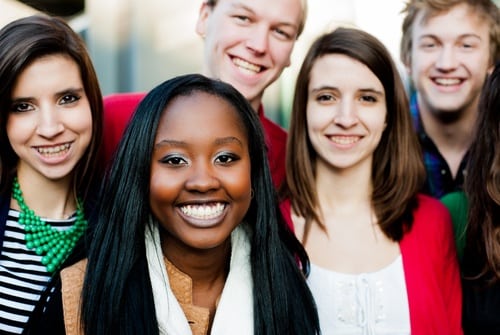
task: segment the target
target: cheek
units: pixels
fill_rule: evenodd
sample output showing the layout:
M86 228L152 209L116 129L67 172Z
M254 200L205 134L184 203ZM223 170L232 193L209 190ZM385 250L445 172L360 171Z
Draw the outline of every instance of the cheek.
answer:
M36 121L33 117L29 117L26 115L21 115L24 117L14 115L10 115L7 120L6 126L6 130L8 139L12 146L16 144L22 143L28 141L31 136L35 130L36 125Z
M276 41L273 43L271 43L270 47L270 51L273 57L274 61L282 67L286 67L290 65L291 61L290 59L294 44L289 42L285 43L284 43L280 41Z
M168 204L173 202L177 193L180 188L179 178L176 178L168 174L161 171L161 169L157 169L153 168L151 172L150 183L150 201L152 208L155 203L157 208L158 207L164 204Z
M232 198L238 201L245 201L250 199L251 189L252 185L251 180L250 164L246 164L241 166L239 169L226 173L224 177L226 187L230 194Z

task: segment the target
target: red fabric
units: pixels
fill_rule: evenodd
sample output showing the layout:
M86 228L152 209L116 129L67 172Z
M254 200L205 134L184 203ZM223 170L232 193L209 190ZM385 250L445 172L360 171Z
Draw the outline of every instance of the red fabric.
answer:
M412 335L428 334L445 335L463 334L461 326L462 294L457 256L450 214L444 205L437 200L422 194L419 198L419 207L414 213L414 223L410 232L406 233L400 245L405 273L408 295Z
M273 183L277 189L285 181L285 161L286 151L287 133L285 130L265 116L262 105L258 109L258 114L263 127L266 138L266 144L268 148L268 154L267 152Z
M103 98L104 110L103 120L104 124L103 137L103 151L105 159L109 161L111 158L115 150L132 115L139 103L146 94L142 92L133 92L131 93L117 93L108 95Z
M132 93L119 93L108 95L104 97L104 121L103 150L105 159L110 160L117 147L129 120L139 103L147 93L134 92ZM277 188L285 179L285 161L287 134L285 130L264 116L262 105L258 112L266 137L266 144L268 148L268 156L273 182Z
M461 324L462 295L459 270L450 215L447 209L436 199L423 195L418 196L419 205L414 214L414 222L411 230L405 234L400 244L406 283L409 304L411 331L411 335L463 335ZM288 225L293 229L293 223L291 217L291 202L287 200L280 204L282 212Z

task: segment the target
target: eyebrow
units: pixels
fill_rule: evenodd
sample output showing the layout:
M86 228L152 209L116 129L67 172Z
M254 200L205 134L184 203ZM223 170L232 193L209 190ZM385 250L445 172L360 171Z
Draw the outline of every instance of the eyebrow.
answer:
M326 90L335 91L340 91L340 89L336 87L325 85L319 87L311 89L310 93L316 93L320 91ZM357 90L358 91L365 93L372 93L377 95L384 96L384 92L373 88L362 88Z
M231 5L232 7L232 9L242 9L251 13L254 15L258 15L257 14L254 10L243 3L238 1ZM273 25L283 26L287 26L291 27L295 29L298 29L298 25L294 23L282 21L274 24Z
M155 144L155 147L161 147L165 146L172 147L187 147L188 143L184 141L173 140L169 139L164 139ZM217 145L222 145L226 144L235 143L241 147L243 147L243 144L241 140L233 136L231 136L227 137L217 138L214 143Z
M468 38L471 37L476 38L480 40L482 40L481 36L473 33L467 33L458 36L458 39ZM439 40L443 39L438 36L434 34L424 34L418 37L419 40L426 38L430 38Z
M67 88L63 90L57 92L52 95L56 98L60 97L66 94L71 93L83 94L85 91L83 87L79 88ZM31 101L38 100L33 97L26 97L20 96L12 99L11 102L14 103L26 101Z

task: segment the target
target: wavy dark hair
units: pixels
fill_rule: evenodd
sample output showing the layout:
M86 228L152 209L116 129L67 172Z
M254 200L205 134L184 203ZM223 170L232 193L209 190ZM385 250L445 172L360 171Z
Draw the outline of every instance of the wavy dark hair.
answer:
M306 219L305 239L313 221L324 227L321 215L317 212L318 202L315 184L315 171L317 156L308 136L306 112L311 71L316 61L323 56L331 54L339 54L347 56L367 66L381 82L384 87L387 107L386 126L379 143L373 154L372 176L373 186L372 202L378 223L386 236L395 241L400 241L405 229L410 229L413 219L412 212L417 204L416 195L421 188L425 177L425 172L420 147L412 126L408 100L403 83L389 52L381 42L369 33L354 28L338 28L317 38L306 55L297 78L287 146L286 171L286 185L282 191L282 195L290 199L294 211Z
M475 139L469 150L469 158L464 187L469 201L469 206L465 253L464 254L463 269L465 276L492 282L500 282L500 64L497 63L492 73L487 79L482 91L479 104L479 113L477 123Z
M251 225L251 263L254 292L254 316L255 334L318 334L319 325L314 301L305 281L305 277L297 265L297 259L302 265L303 272L308 269L309 261L303 247L286 225L280 214L266 156L263 131L259 119L246 100L238 91L228 84L196 74L189 74L171 79L154 88L140 103L129 124L119 145L112 165L107 175L100 199L99 216L89 255L83 291L82 319L85 333L97 335L114 333L125 334L159 334L145 250L145 230L151 214L149 200L150 170L155 137L162 114L168 112L167 105L178 96L189 96L197 92L204 92L221 98L232 106L246 129L251 160L251 177L254 196L244 220Z
M90 143L82 157L75 167L72 186L78 196L82 198L85 203L101 176L100 157L100 148L102 137L103 108L101 91L93 65L84 43L80 37L66 22L59 18L41 15L34 15L13 21L0 30L0 148L0 195L10 195L12 181L15 174L18 161L18 157L13 150L7 136L6 125L9 114L12 97L12 91L17 79L24 69L35 61L46 56L59 54L69 56L77 65L80 71L81 78L90 106L92 117L92 137Z

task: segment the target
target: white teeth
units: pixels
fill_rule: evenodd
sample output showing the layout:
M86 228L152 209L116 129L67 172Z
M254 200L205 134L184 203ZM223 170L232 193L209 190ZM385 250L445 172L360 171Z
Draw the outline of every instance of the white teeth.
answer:
M434 80L437 84L446 86L457 85L461 83L460 79L446 78L437 78Z
M61 154L63 152L67 151L70 147L70 143L66 143L66 144L56 146L48 147L37 147L36 150L41 154L45 156L53 156Z
M344 145L346 145L354 143L358 141L360 137L356 136L333 136L329 139L333 142L337 144Z
M233 63L242 69L253 73L258 73L261 71L261 67L257 65L253 64L239 58L233 58Z
M181 211L186 215L199 219L209 219L214 218L222 214L224 210L225 205L221 203L218 203L214 205L189 205L180 207Z

